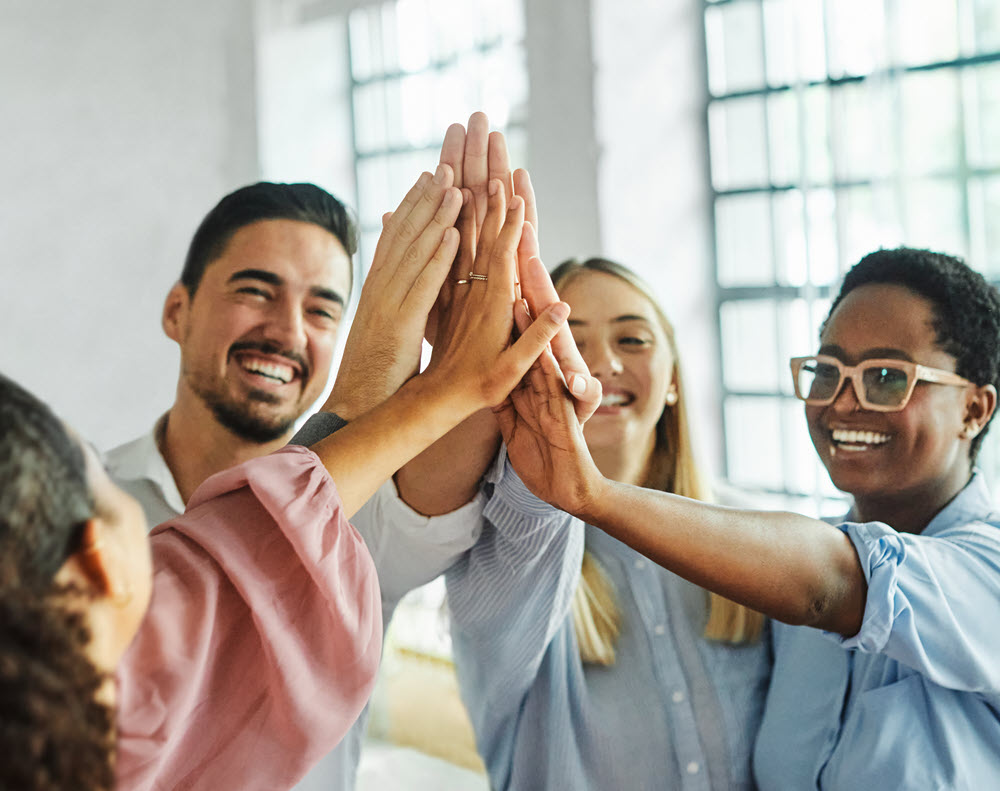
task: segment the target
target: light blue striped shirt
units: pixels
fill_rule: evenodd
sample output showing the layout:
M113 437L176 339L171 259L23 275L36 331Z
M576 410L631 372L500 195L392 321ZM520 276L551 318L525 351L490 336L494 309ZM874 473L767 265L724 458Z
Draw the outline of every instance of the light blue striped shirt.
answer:
M481 540L446 574L455 657L462 692L494 790L642 791L656 789L736 791L753 788L749 756L761 712L771 663L769 638L739 648L701 638L707 617L708 595L595 528L587 526L533 497L507 465L486 507ZM609 574L623 618L613 667L582 664L569 610L579 577L584 543Z
M931 521L921 535L899 533L882 523L847 523L840 526L852 539L869 584L862 631L848 640L813 629L774 624L775 667L755 754L755 772L761 790L949 789L971 791L1000 788L1000 522L982 475L977 473L967 487Z

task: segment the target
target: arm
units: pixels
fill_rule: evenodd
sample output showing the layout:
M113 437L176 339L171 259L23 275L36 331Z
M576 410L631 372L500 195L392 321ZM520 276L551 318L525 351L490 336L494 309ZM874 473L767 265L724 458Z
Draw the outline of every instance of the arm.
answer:
M524 201L515 197L507 211L502 189L490 196L490 208L484 224L484 238L496 240L489 249L477 249L477 268L488 276L487 282L476 281L468 286L452 332L442 341L439 362L407 382L395 395L364 414L333 435L312 446L336 481L346 512L352 516L390 475L460 422L481 409L502 401L564 322L569 308L561 303L551 307L511 346L517 246L523 225ZM427 268L416 268L408 257L394 277L413 283L406 291L398 312L402 315L413 313L427 317L452 258L435 255ZM358 361L352 359L350 376L357 376ZM332 395L329 404L336 412L336 400Z
M488 766L493 787L506 789L516 762L514 753L517 743L545 729L545 717L564 708L551 704L549 695L572 696L567 668L580 660L572 636L570 608L580 575L584 541L583 524L532 496L506 464L486 506L482 538L446 574L455 661L463 699L475 729L478 746ZM529 697L538 684L535 713L543 720L533 720L521 731ZM539 679L547 662L554 672L545 679Z
M790 513L767 513L714 506L663 492L623 484L604 478L592 461L583 436L582 425L574 411L557 364L550 354L544 354L532 373L497 414L513 464L530 489L544 499L613 535L659 564L698 585L785 622L813 626L851 636L859 630L865 608L866 582L858 557L849 539L839 530L823 522Z
M435 325L448 332L450 311L464 295L464 286L453 286L451 281L464 278L474 267L473 260L482 231L488 197L487 183L500 181L508 201L516 194L525 201L525 223L518 248L518 279L539 282L533 271L526 271L529 259L534 258L538 266L537 217L535 195L527 172L521 168L512 173L505 139L500 132L488 133L488 120L483 113L475 113L469 119L468 132L458 123L449 128L441 149L441 161L455 171L455 184L468 189L471 199L465 204L460 222L462 240L450 280L446 280L436 309L439 320ZM500 439L495 419L488 410L482 410L440 440L398 472L395 479L401 496L412 507L421 513L432 515L450 512L469 501L477 492L482 475L496 454ZM573 342L568 326L564 326L553 340L553 350L567 375L579 372L580 389L575 393L583 419L589 416L600 402L600 384L591 377ZM524 291L533 315L538 315L559 300L546 275L549 288L531 287Z
M118 788L210 788L214 789L289 788L346 733L366 703L375 679L381 648L381 622L378 585L369 554L340 507L336 486L313 453L301 448L289 448L214 475L193 494L186 513L152 531L150 541L154 564L153 599L143 624L119 666Z

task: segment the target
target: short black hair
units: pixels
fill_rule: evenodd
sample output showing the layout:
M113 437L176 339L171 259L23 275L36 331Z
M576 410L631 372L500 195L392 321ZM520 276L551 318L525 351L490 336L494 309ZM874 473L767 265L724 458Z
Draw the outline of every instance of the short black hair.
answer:
M903 286L928 300L933 306L935 318L934 327L938 346L956 359L956 373L978 385L993 384L1000 391L1000 292L979 273L969 267L961 258L929 250L900 247L895 249L881 249L865 256L848 272L823 324L824 331L831 315L848 293L861 286L869 284L893 284ZM971 443L970 456L974 462L989 426L989 422Z
M259 221L285 219L311 223L327 230L337 238L352 259L358 247L358 231L356 221L343 203L324 189L309 183L283 183L259 182L241 188L225 196L203 219L193 237L186 258L180 280L191 297L195 294L207 266L223 254L231 238L240 228Z

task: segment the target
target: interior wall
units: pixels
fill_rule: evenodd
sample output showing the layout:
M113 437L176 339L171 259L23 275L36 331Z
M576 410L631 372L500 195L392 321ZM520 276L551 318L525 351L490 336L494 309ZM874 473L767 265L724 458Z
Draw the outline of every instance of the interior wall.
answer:
M150 2L146 0L95 0L82 4L55 0L6 0L0 7L0 74L5 76L0 121L5 143L0 149L0 238L4 241L0 301L0 370L27 386L99 447L108 447L143 432L173 400L178 360L174 344L164 337L159 322L164 296L179 274L188 242L199 220L223 194L256 178L253 23L250 0Z
M591 0L595 75L595 125L600 154L598 169L598 195L604 253L639 272L655 287L676 332L694 434L704 462L717 475L721 469L722 449L717 329L715 305L710 192L708 174L705 110L707 98L701 0L639 0L625 4L611 0Z

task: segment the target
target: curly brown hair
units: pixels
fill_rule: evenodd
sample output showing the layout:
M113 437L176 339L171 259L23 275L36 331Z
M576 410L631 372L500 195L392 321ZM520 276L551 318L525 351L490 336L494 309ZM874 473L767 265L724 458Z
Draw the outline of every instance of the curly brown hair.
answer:
M83 524L94 511L82 450L47 406L9 379L0 374L0 713L0 753L0 789L15 791L110 791L114 784L113 758L114 742L113 712L95 698L105 678L93 665L86 652L90 637L83 616L66 605L68 591L54 583L55 574L78 545Z

